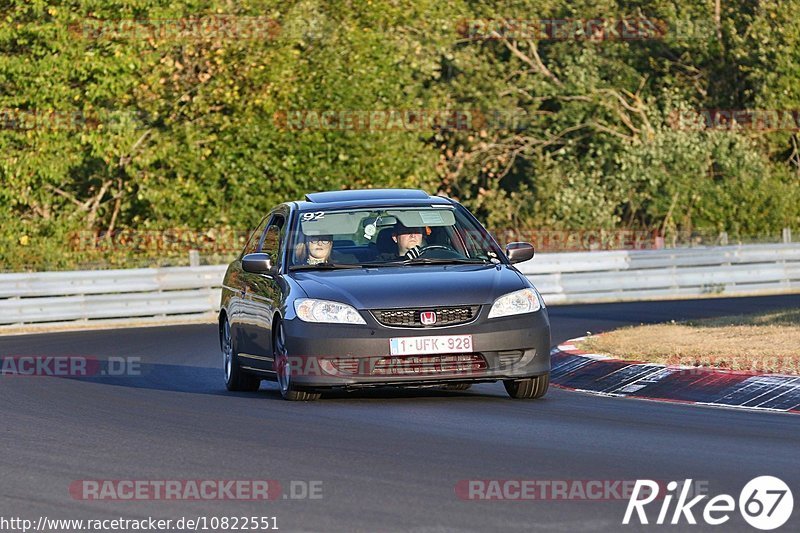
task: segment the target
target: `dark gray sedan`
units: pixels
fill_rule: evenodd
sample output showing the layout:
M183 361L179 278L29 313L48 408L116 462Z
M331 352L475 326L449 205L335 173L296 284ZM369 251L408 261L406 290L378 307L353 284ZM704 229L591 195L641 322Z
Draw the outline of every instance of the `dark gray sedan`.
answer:
M474 383L501 381L512 398L540 398L548 390L550 366L550 326L544 302L532 283L511 264L530 259L535 251L529 243L510 243L504 252L483 227L464 207L452 200L416 190L369 189L308 194L304 200L279 204L254 229L239 258L229 265L223 283L219 327L226 386L231 391L257 391L262 379L276 380L285 400L316 400L325 389L389 386L430 387L464 390Z

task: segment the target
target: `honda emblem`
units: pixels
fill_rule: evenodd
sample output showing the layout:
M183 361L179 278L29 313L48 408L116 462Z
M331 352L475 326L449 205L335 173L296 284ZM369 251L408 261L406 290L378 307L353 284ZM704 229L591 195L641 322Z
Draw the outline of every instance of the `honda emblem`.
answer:
M430 325L435 324L437 320L436 313L433 311L424 311L420 313L420 320L423 325Z

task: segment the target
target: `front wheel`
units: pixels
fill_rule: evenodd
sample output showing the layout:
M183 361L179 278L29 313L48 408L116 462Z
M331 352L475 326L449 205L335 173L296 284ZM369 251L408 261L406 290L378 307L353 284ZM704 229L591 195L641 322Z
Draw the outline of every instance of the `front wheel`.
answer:
M503 380L504 387L511 398L518 399L537 399L543 397L546 393L549 387L550 374L549 373L529 378L514 380Z
M221 327L221 340L223 360L224 377L227 390L232 391L245 391L250 392L259 390L261 380L255 376L244 372L240 367L238 355L235 350L231 333L230 325L226 317Z
M283 399L291 401L310 401L320 399L321 393L314 393L302 390L298 390L294 384L292 377L292 366L289 361L288 352L285 343L285 336L282 322L279 321L275 326L274 341L274 364L281 395Z

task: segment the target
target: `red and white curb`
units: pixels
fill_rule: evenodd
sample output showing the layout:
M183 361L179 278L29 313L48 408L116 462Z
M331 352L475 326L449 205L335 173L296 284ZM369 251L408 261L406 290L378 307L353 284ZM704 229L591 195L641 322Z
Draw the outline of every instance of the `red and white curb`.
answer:
M625 397L719 407L774 411L800 414L800 376L728 370L678 365L667 365L623 360L579 350L574 344L586 338L581 337L567 341L552 350L551 382L562 388L609 396Z

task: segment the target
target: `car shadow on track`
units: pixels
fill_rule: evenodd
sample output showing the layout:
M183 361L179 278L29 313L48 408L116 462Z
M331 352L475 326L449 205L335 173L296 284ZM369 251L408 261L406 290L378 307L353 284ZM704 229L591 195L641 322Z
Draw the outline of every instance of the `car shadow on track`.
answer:
M123 375L110 375L110 370L102 364L97 374L86 376L64 376L60 378L96 384L185 393L278 400L282 400L276 383L264 380L258 392L230 392L225 389L221 368L198 367L179 365L141 363L134 369L127 369ZM323 392L322 400L381 399L446 398L488 398L497 396L473 389L468 391L449 391L434 387L418 388L382 387L350 390L335 390Z
M249 396L253 393L240 393L227 391L224 386L221 369L180 365L142 363L118 375L110 374L108 369L101 365L100 371L96 375L82 376L64 376L64 379L100 384L133 388L197 394L244 396Z
M492 396L473 391L449 391L434 387L418 388L386 387L376 387L376 388L345 390L335 390L323 392L322 396L322 400L345 400L368 399L417 399L424 398L428 399L439 398L483 398ZM274 392L278 393L277 388Z

